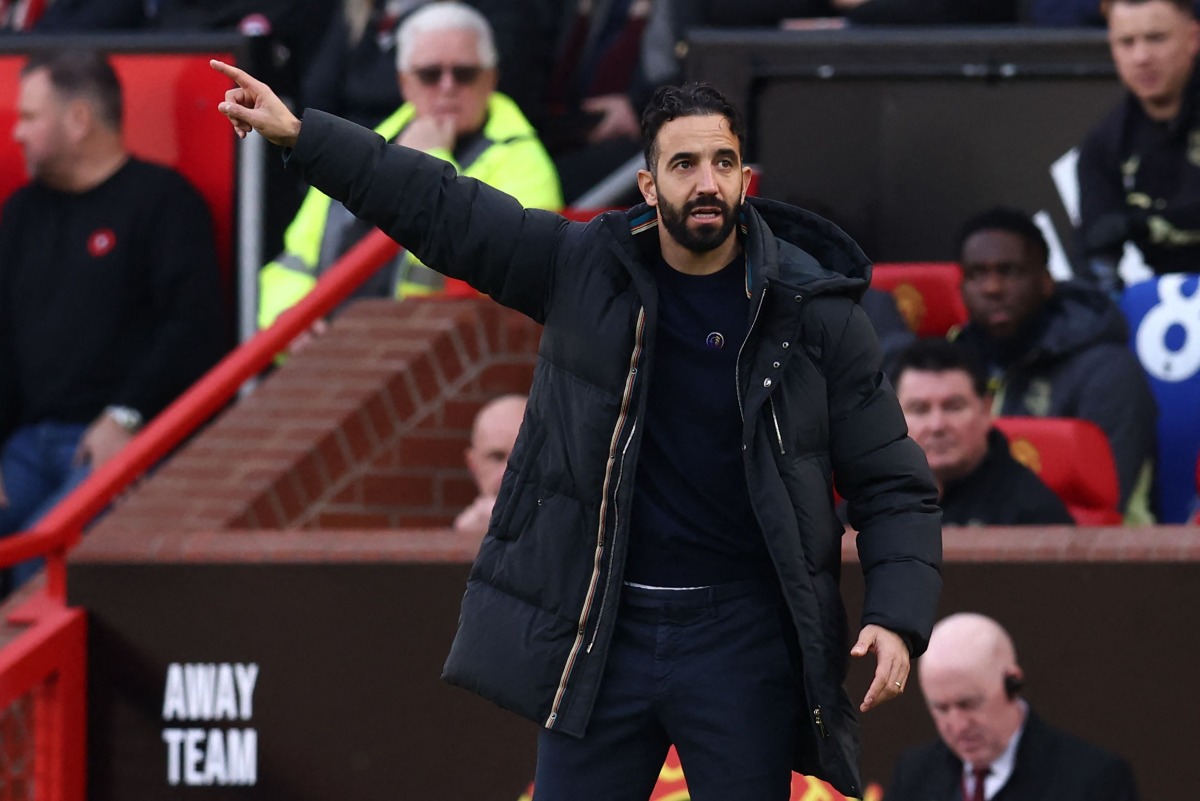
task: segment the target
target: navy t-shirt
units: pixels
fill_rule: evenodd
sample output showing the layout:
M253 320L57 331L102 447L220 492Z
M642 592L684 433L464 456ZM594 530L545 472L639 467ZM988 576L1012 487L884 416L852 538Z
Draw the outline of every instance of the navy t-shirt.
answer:
M741 423L735 379L737 356L749 328L749 300L746 293L744 259L741 255L716 274L698 276L681 273L660 260L655 269L659 298L655 352L637 472L625 580L660 587L696 587L762 577L770 571L765 544L750 503L742 460Z

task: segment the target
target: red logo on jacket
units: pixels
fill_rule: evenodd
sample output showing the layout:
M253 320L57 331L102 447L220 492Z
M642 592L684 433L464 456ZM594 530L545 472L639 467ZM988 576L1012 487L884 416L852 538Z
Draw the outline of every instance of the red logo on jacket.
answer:
M111 252L116 244L116 236L114 230L107 228L102 228L95 231L89 236L87 246L89 254L94 258L99 258L104 256Z

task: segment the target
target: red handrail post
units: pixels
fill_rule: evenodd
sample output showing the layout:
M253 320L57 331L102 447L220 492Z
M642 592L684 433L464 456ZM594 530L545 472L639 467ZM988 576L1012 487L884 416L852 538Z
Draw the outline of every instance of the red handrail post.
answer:
M12 619L31 622L30 627L0 652L0 708L5 708L32 692L34 725L34 797L51 801L86 801L86 615L82 609L68 609L46 594L37 594L12 615Z
M85 613L81 610L68 610L67 618L59 623L60 628L48 648L53 651L57 668L34 693L35 731L35 797L55 801L86 801L86 630Z

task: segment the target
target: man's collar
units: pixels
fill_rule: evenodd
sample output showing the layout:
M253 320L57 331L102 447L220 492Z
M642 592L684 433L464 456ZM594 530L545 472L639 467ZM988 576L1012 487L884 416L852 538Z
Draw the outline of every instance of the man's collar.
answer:
M1021 708L1021 721L1009 741L1008 745L999 757L988 766L990 769L984 786L988 790L986 797L992 797L1010 779L1015 769L1016 756L1019 745L1029 719L1029 707L1027 702L1019 698L1016 702ZM972 780L974 766L964 762L963 767L963 773L964 781Z

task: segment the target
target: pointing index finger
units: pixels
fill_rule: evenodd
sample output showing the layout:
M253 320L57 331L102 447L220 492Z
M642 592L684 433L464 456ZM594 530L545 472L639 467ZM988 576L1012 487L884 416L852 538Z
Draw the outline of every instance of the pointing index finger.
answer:
M213 69L230 78L241 86L248 88L257 88L259 81L243 70L235 66L228 64L217 59L210 59L210 65Z

